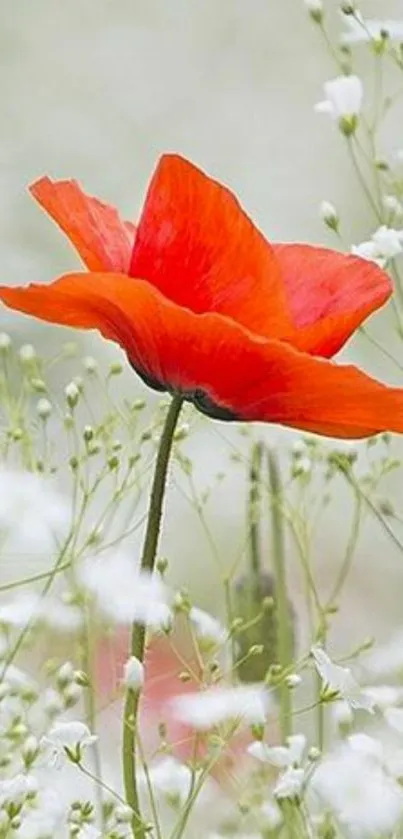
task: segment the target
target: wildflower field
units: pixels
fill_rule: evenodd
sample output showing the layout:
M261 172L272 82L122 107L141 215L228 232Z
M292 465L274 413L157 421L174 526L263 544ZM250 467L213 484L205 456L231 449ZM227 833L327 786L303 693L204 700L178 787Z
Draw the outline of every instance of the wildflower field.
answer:
M403 429L403 9L400 4L306 0L252 2L247 12L236 2L193 4L123 3L118 11L102 0L90 42L86 27L96 12L88 0L69 10L38 0L38 11L4 18L6 74L27 103L26 134L18 128L18 95L7 108L3 144L14 164L4 168L4 188L31 207L32 219L4 211L4 265L0 281L0 839L400 839L403 835L403 509L402 505ZM263 86L268 108L277 101L280 125L293 127L273 148L286 144L284 176L277 177L259 119L265 100L254 96L264 57L264 26L270 26L274 59ZM133 127L141 183L127 188L129 173L119 161L119 142ZM222 126L230 123L243 89L246 96L232 152L214 153ZM309 103L309 132L300 121L304 54L307 85L317 93ZM132 39L138 38L156 74L137 74ZM93 112L104 161L85 144ZM263 168L236 149L241 141L263 150ZM198 146L192 95L196 86L205 132ZM32 83L14 69L32 49ZM205 88L207 69L216 35L219 60ZM43 155L47 135L57 136L54 161ZM59 56L48 34L66 25ZM221 91L222 124L214 119L214 89ZM69 102L71 92L86 104L79 118ZM147 100L144 134L133 103L142 104ZM299 153L311 168L296 181ZM281 64L293 44L301 61ZM77 53L77 76L67 47L75 42ZM104 195L123 195L122 208ZM225 49L234 61L228 79ZM97 86L99 67L110 67Z

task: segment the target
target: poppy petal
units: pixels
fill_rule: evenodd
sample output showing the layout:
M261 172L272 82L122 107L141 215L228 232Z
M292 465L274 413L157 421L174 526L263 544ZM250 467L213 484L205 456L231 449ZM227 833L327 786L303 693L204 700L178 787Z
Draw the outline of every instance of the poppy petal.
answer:
M128 271L135 235L135 226L121 220L116 209L84 193L78 183L73 180L53 182L49 177L43 177L30 187L31 194L48 213L70 240L89 270L96 271L110 270L115 271Z
M278 265L272 248L246 214L231 191L209 177L194 165L177 155L165 155L160 160L150 183L138 228L130 269L131 276L145 279L161 291L163 295L179 305L198 313L214 311L228 316L261 335L282 335L289 330L290 319Z
M198 315L169 301L147 282L138 280L128 283L125 274L68 274L49 286L40 285L21 288L0 287L0 297L7 305L51 322L84 328L98 328L104 336L117 342L123 347L134 367L169 390L180 392L189 400L204 393L209 402L226 410L240 420L274 422L330 436L346 438L364 437L386 430L403 433L403 390L385 386L351 366L340 366L296 350L285 343L256 336L229 318L215 313Z
M388 300L393 290L391 282L387 274L372 262L350 255L346 255L324 248L298 244L277 244L273 246L281 268L294 323L297 329L290 342L296 347L315 355L330 357L337 353L352 334L365 319Z

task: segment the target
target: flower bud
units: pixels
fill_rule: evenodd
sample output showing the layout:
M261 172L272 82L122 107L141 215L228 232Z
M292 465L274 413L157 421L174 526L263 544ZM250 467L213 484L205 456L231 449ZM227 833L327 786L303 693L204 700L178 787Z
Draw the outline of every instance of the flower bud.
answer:
M257 578L252 575L244 575L235 583L234 598L234 613L242 619L244 625L236 635L237 651L236 660L238 676L242 682L255 682L262 681L270 667L278 662L278 636L277 613L275 583L273 577L268 572L263 572ZM291 604L289 604L289 619L292 625L293 646L295 644L294 613ZM264 602L272 601L272 609L263 608ZM252 652L259 648L259 655Z
M78 402L79 397L80 393L79 389L76 383L72 381L66 386L64 391L66 400L68 405L71 410L75 408Z
M339 217L336 209L333 204L325 200L320 203L320 215L323 221L328 228L337 233L339 229Z
M136 692L140 691L144 682L144 668L142 663L135 656L131 656L126 662L124 666L124 673L123 680L126 688Z
M50 416L52 412L52 405L48 399L43 398L38 401L36 408L37 413L41 420L46 421Z
M323 4L322 0L304 0L305 5L313 21L318 24L322 23L324 15L324 11Z
M0 336L0 352L4 354L8 352L11 347L12 343L11 338L7 333L1 331Z

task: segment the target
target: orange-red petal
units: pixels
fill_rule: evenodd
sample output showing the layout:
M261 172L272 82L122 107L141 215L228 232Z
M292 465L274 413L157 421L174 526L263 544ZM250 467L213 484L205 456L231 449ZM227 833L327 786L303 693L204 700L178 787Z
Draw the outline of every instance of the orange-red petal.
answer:
M160 160L149 186L145 203L138 227L130 270L132 277L142 277L161 291L163 295L179 305L198 313L213 311L229 316L250 329L265 336L283 335L289 332L290 322L285 293L276 259L272 248L246 214L231 191L206 175L194 165L177 155L165 155Z
M78 252L88 269L94 271L128 271L135 237L135 226L121 220L116 209L91 196L86 195L75 180L54 181L44 176L30 187L30 192L67 236Z
M48 321L84 328L98 328L104 336L117 342L125 349L132 364L139 370L172 390L177 390L191 397L194 392L204 392L212 402L234 413L239 419L275 422L331 436L350 438L366 436L385 430L403 432L403 390L385 386L351 366L339 366L296 350L284 343L256 336L230 319L215 313L198 315L169 301L147 282L136 280L129 282L124 274L68 274L51 285L30 286L24 289L0 287L0 297L7 305Z
M387 274L372 262L350 255L346 255L324 248L298 244L275 244L274 249L281 268L288 300L296 330L289 341L296 347L315 355L330 357L338 351L362 322L374 311L384 304L392 293L392 284Z

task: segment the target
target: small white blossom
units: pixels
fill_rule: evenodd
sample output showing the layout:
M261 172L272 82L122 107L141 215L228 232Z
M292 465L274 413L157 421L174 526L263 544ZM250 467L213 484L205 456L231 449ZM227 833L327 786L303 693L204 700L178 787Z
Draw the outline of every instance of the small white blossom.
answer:
M189 619L197 637L201 640L212 645L222 646L228 638L228 634L218 620L205 611L196 607L192 607L189 613Z
M83 359L83 364L85 371L89 374L93 374L97 371L98 365L96 359L91 356L85 356Z
M47 398L42 398L37 401L36 410L38 415L43 421L47 420L50 416L52 412L52 404Z
M335 723L338 727L351 726L354 720L354 716L352 708L348 701L344 700L338 700L332 703L331 709L332 717Z
M375 706L380 710L384 710L399 703L403 698L403 688L398 686L390 685L376 685L376 686L363 687L364 694L368 696Z
M177 805L183 803L188 796L192 780L192 773L189 767L172 757L166 757L154 764L149 766L148 771L152 789L164 797L171 803ZM146 780L141 777L142 781Z
M401 734L403 734L403 708L394 708L390 707L385 710L384 715L385 719L389 726Z
M385 643L376 647L365 657L365 673L374 677L379 678L403 673L403 631L398 631Z
M289 767L279 778L273 790L273 795L278 799L294 799L300 797L302 790L305 777L305 773L303 769L299 768Z
M267 831L274 831L282 824L283 818L281 811L275 801L264 802L257 813L258 822L262 824L263 829Z
M352 253L365 259L376 262L383 268L387 261L396 257L403 251L403 231L398 230L382 225L373 234L371 239L360 244L352 247Z
M350 44L373 41L380 42L387 36L389 40L394 41L403 42L403 20L397 20L387 19L383 20L377 19L364 19L358 12L353 16L345 16L345 21L348 29L341 37L342 43L346 44Z
M21 594L16 596L11 600L0 606L0 625L22 629L28 625L38 614L40 599L37 595L31 594Z
M297 687L302 683L302 679L301 676L295 673L292 673L287 676L285 681L286 681L287 686L291 689L293 689Z
M287 746L275 746L271 747L259 741L253 742L248 748L248 753L261 761L281 768L296 767L301 764L306 746L306 736L297 734L287 738Z
M316 112L329 114L334 120L338 122L342 131L348 135L354 133L362 107L363 95L363 87L360 78L354 75L348 76L340 76L332 80L325 83L324 88L326 98L315 106Z
M41 745L47 749L50 753L50 758L54 765L58 766L67 759L74 762L80 762L86 749L96 741L97 737L91 733L87 726L83 723L78 721L59 723L51 728L47 735L42 738Z
M139 571L134 567L133 558L127 554L117 552L97 557L90 557L83 565L79 571L79 575L81 583L88 593L92 594L101 613L121 624L128 624L134 620L153 628L164 628L171 625L172 619L171 610L168 604L170 599L169 591L159 576Z
M326 225L331 229L337 231L339 224L339 217L336 209L333 204L325 200L321 202L319 210L320 216Z
M311 651L315 664L317 670L324 683L325 687L333 691L343 699L349 703L352 708L365 710L373 713L374 709L374 704L371 700L360 687L353 677L350 670L347 668L334 664L324 650L318 646L313 646Z
M138 692L142 687L144 683L144 666L135 656L131 656L126 662L124 666L124 673L123 680L126 687Z
M79 399L80 393L79 387L77 385L73 380L65 387L64 392L66 400L70 408L73 409L77 404Z
M10 349L12 343L10 335L4 332L0 332L0 352L5 352Z
M31 364L37 357L36 350L32 344L23 344L19 349L18 353L21 363L26 364Z
M267 689L261 685L243 685L235 687L216 687L206 690L174 697L169 703L173 714L176 718L198 730L207 730L214 726L229 720L238 719L247 724L264 724L272 704Z
M0 781L0 807L5 808L11 805L15 807L21 807L27 798L36 793L38 787L37 783L33 777L28 775L18 774L12 778Z
M303 0L305 5L309 12L323 12L323 0Z
M391 834L403 815L403 794L398 784L386 772L381 761L379 751L371 738L356 735L341 746L332 754L328 755L316 769L311 782L311 790L323 805L334 813L343 831L356 839L363 839Z
M55 538L62 539L68 528L71 516L69 503L59 494L50 480L32 473L3 468L0 471L0 528L3 540L7 540L7 550L20 555L22 559L26 556L31 557L36 551L43 555L50 552L55 542Z
M395 216L399 218L403 217L403 204L398 200L396 196L392 194L384 195L382 201L385 210Z

